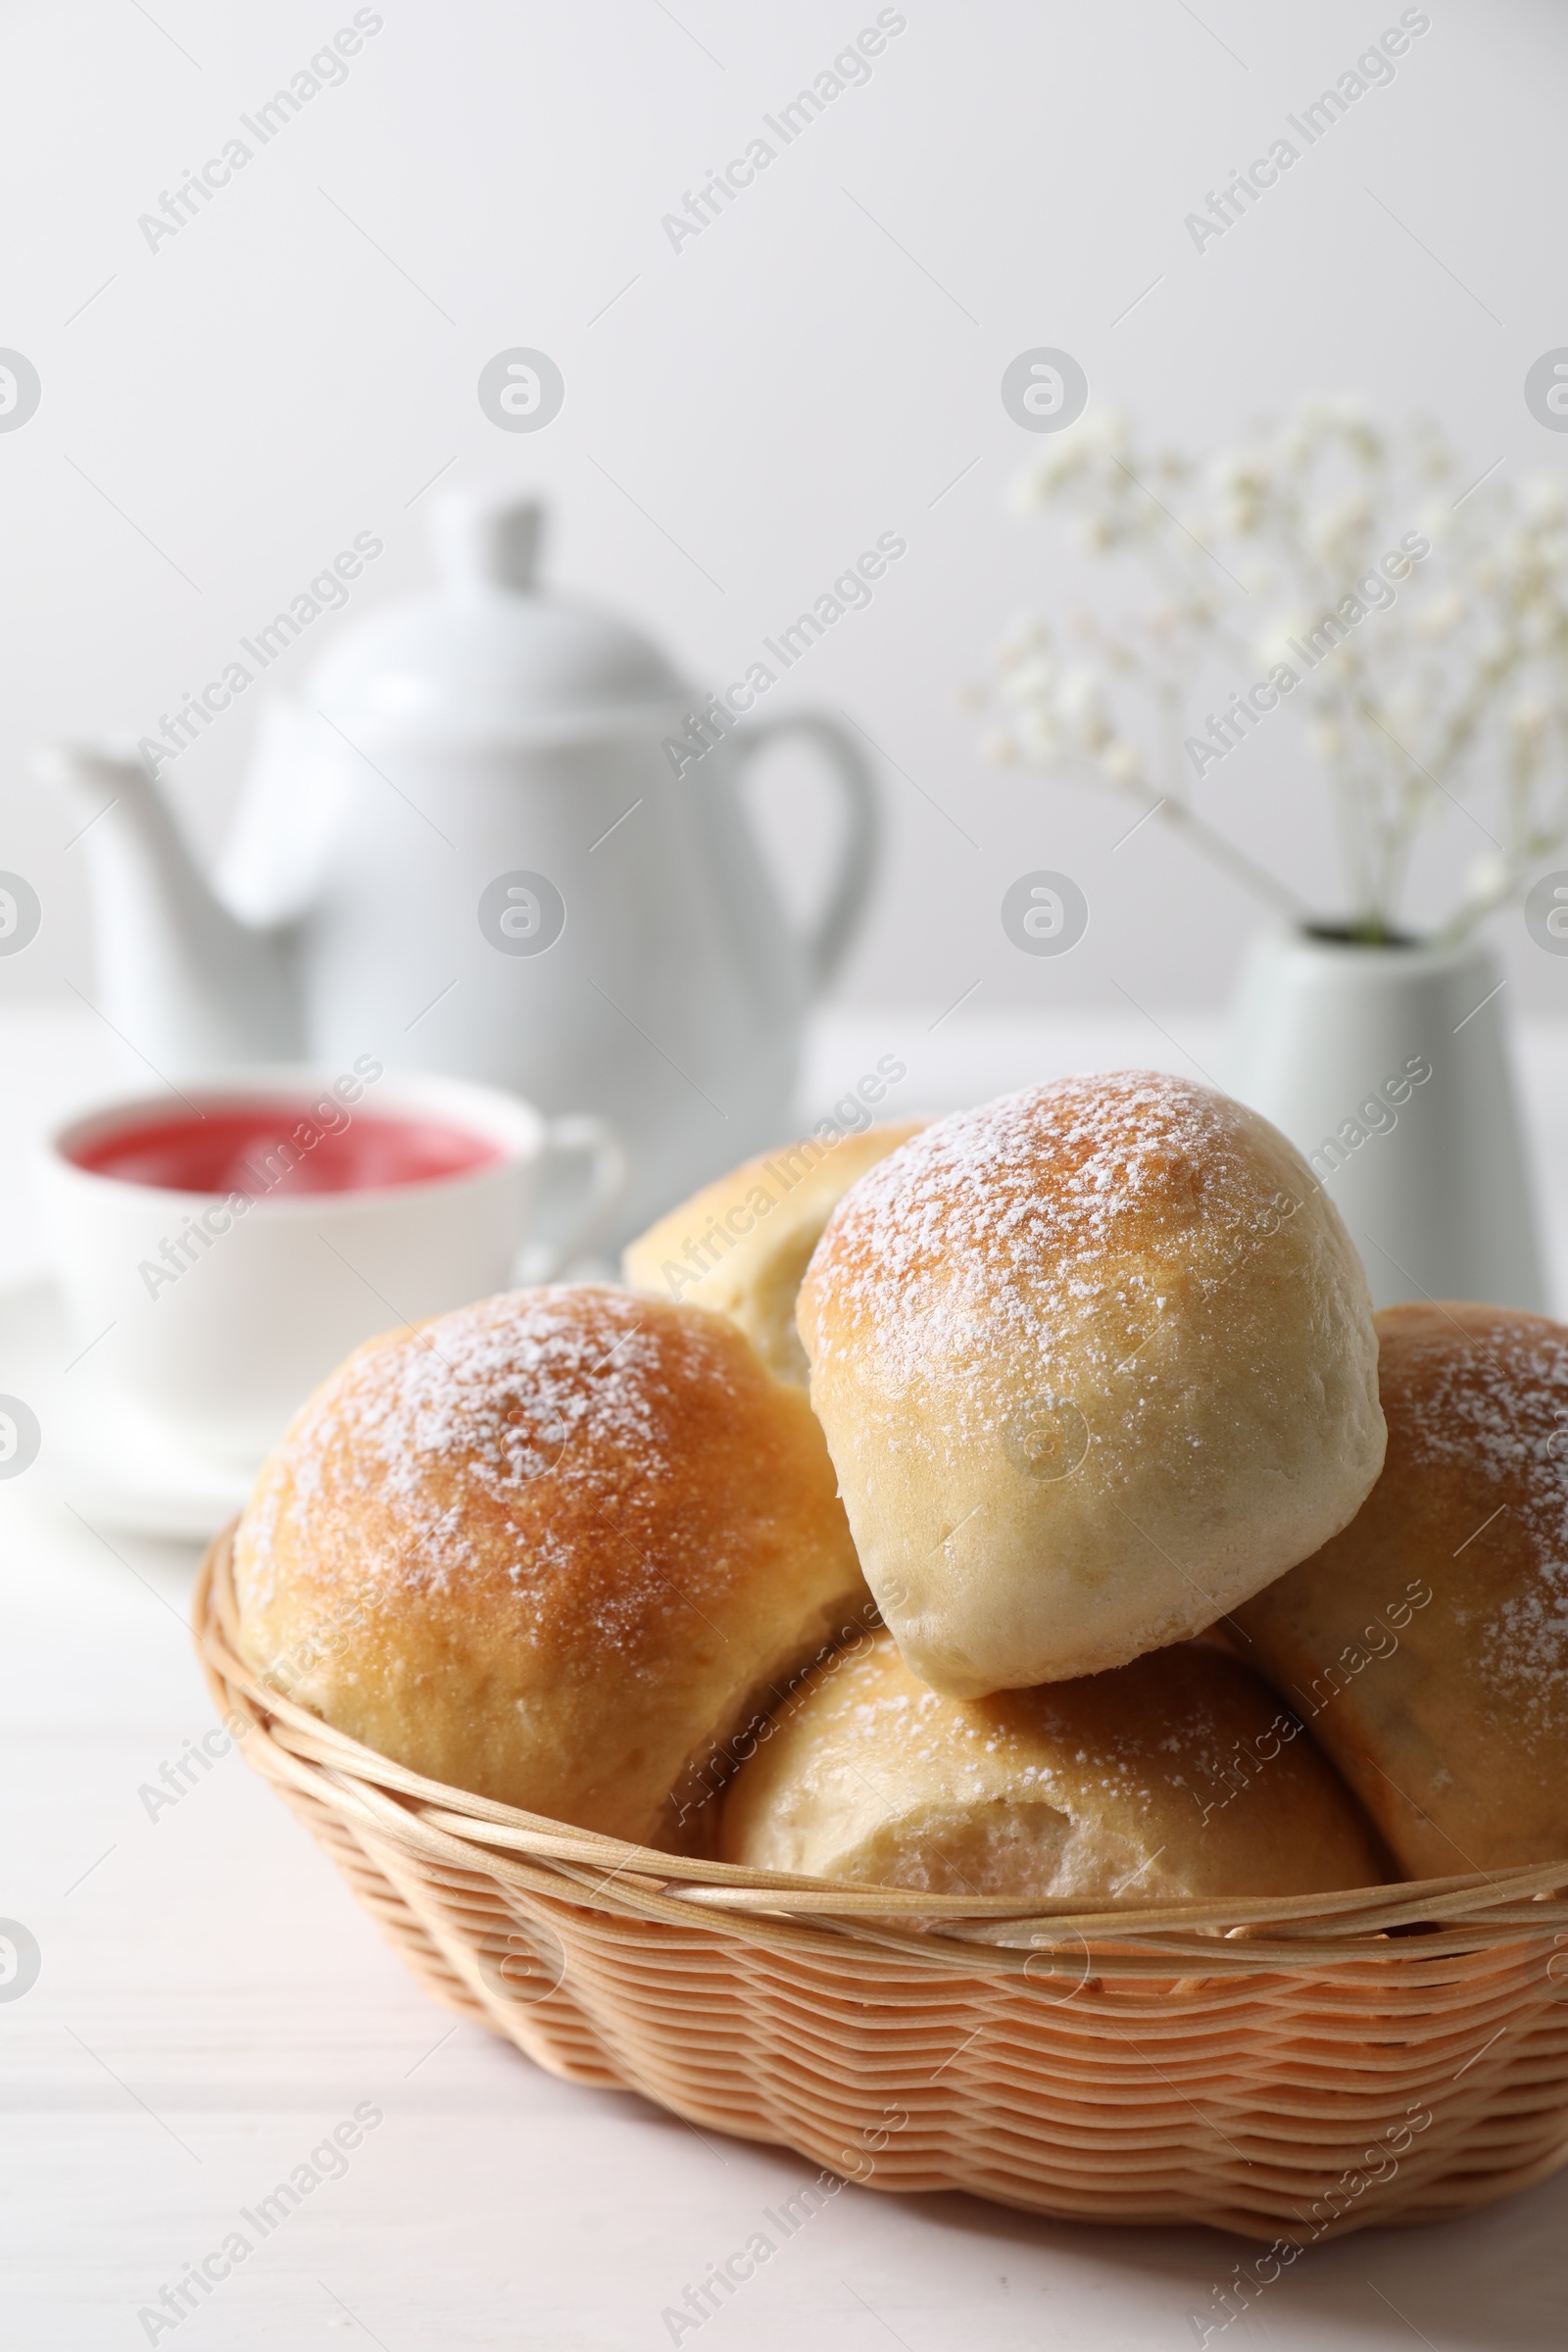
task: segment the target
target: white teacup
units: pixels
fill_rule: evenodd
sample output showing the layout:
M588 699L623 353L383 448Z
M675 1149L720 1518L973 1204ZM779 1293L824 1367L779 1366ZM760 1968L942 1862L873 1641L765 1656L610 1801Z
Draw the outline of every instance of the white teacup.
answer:
M519 1280L543 1280L588 1246L612 1213L625 1180L624 1154L607 1123L585 1114L548 1120L522 1100L497 1089L453 1078L390 1073L368 1055L353 1072L287 1066L246 1068L183 1083L177 1092L122 1097L64 1122L46 1139L43 1183L62 1295L95 1386L206 1451L236 1459L259 1459L314 1386L364 1339L464 1304ZM143 1180L79 1164L79 1156L151 1122L273 1105L311 1111L290 1139L296 1157L315 1148L303 1132L341 1139L362 1114L458 1133L484 1148L483 1162L455 1172L334 1191L281 1191L283 1153L265 1157L254 1189L225 1193ZM570 1233L529 1244L548 1163L570 1156L590 1160L587 1196Z

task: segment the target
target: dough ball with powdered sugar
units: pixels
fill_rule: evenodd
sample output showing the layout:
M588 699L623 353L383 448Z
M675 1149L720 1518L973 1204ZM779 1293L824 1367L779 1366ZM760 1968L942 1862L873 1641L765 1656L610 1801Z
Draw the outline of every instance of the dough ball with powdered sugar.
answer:
M672 1846L700 1843L733 1735L770 1706L800 1671L870 1611L821 1432L802 1393L773 1379L734 1326L697 1308L642 1299L605 1286L560 1286L500 1296L362 1347L309 1400L265 1467L233 1544L241 1652L259 1673L341 1731L424 1776L540 1815L634 1840Z
M1250 1658L1270 1675L1355 1789L1408 1875L1444 1877L1568 1858L1568 1327L1521 1310L1435 1301L1395 1306L1379 1312L1380 1385L1390 1439L1382 1477L1351 1525L1237 1613Z
M909 1665L936 1689L964 1697L1100 1672L1200 1631L1314 1550L1352 1517L1376 1480L1384 1449L1371 1307L1364 1272L1341 1218L1295 1149L1261 1117L1203 1085L1137 1070L1059 1080L938 1121L865 1173L836 1210L809 1263L797 1305L813 1407L822 1421L866 1577Z
M936 1692L907 1670L888 1634L862 1638L825 1661L780 1710L725 1796L720 1856L749 1866L964 1896L1013 1895L1080 1902L1308 1893L1379 1884L1385 1867L1366 1819L1306 1734L1258 1677L1214 1645L1177 1645L1102 1675L964 1702Z

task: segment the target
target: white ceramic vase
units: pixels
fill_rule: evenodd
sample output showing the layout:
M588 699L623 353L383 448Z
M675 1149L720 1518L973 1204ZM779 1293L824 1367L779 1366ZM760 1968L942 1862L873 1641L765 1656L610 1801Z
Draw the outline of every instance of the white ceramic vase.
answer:
M1260 936L1246 961L1234 1009L1225 1080L1232 1093L1267 1116L1298 1146L1344 1216L1363 1258L1376 1306L1426 1298L1477 1300L1547 1312L1544 1260L1509 1049L1502 975L1492 952L1475 941L1450 949L1362 946L1299 932Z

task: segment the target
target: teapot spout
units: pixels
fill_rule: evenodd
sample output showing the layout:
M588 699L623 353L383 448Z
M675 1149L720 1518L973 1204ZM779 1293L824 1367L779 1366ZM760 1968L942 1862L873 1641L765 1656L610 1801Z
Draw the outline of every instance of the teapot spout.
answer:
M303 1047L294 935L287 930L254 930L226 910L202 874L141 756L93 745L58 745L41 754L36 766L44 781L64 787L82 812L100 1009L149 1062L166 1071L209 1068L228 1062L297 1058Z

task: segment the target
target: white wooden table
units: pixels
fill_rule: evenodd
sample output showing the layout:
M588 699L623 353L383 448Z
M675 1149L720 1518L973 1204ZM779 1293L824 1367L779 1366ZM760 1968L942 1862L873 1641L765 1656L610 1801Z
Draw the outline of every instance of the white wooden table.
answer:
M233 1754L153 1818L140 1794L213 1721L184 1629L194 1560L188 1550L94 1533L24 1476L0 1486L0 1915L24 1921L41 1945L41 1975L24 1998L0 2002L0 2310L5 2341L30 2352L98 2352L175 2339L182 2348L379 2344L385 2352L455 2352L467 2345L615 2352L679 2343L860 2352L899 2342L910 2352L1116 2352L1199 2342L1192 2321L1250 2249L1204 2230L1105 2231L1040 2222L956 2195L904 2200L847 2187L698 2330L671 2325L688 2285L743 2244L814 2170L793 2155L702 2135L633 2096L573 2090L426 2003L308 1837ZM1445 2230L1364 2234L1307 2254L1213 2345L1296 2351L1420 2345L1556 2352L1568 2339L1568 2178ZM902 1016L827 1023L814 1039L806 1097L813 1112L888 1050L910 1061L901 1105L938 1107L1070 1067L1209 1054L1212 1031L1177 1020L1179 1045L1132 1020L1055 1024ZM0 1024L0 1279L41 1261L19 1173L27 1136L57 1105L128 1071L85 1017L49 1011ZM1568 1033L1539 1031L1524 1054L1559 1270L1568 1203L1562 1153ZM383 2120L265 2239L240 2218L367 2102ZM138 2317L239 2228L254 2249L174 2326Z

